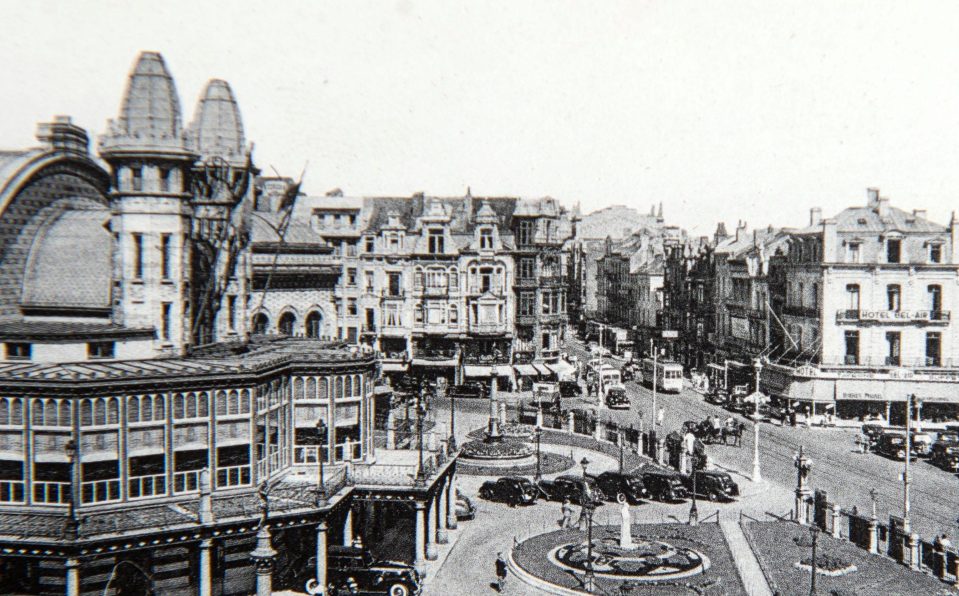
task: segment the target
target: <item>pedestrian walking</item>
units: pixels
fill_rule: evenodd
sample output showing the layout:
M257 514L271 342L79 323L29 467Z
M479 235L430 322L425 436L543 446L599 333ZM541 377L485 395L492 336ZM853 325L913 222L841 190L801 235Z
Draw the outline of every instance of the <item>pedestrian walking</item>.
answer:
M660 408L657 414L657 426L661 426L663 425L665 412L664 408Z
M505 586L507 577L507 562L502 552L499 552L495 563L495 571L497 579L496 588L498 592L502 592Z
M560 521L560 525L562 529L567 529L572 527L572 521L573 509L569 499L565 498L562 505L562 518Z
M580 513L577 521L575 526L577 530L582 530L584 525L587 523L587 510L585 504L580 505Z

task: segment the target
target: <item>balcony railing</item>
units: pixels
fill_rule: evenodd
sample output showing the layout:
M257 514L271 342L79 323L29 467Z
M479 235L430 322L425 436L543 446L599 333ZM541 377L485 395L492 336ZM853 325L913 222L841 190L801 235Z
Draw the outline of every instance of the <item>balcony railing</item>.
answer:
M120 483L119 479L104 480L81 482L82 503L97 503L120 500Z
M504 288L500 286L494 286L484 287L480 285L472 285L468 287L468 294L475 296L487 293L491 293L496 296L504 296L505 292Z
M401 289L396 291L392 291L387 288L383 288L380 293L381 298L389 300L400 300L405 299L405 291Z
M935 310L866 310L842 309L837 311L836 318L838 322L874 322L892 324L925 323L948 323L951 319L951 311Z
M539 286L544 287L560 287L564 285L565 281L565 277L561 276L557 276L541 276L539 279Z
M426 296L436 296L438 297L447 296L452 292L456 291L447 286L422 286L420 287L414 288L414 294Z
M519 325L535 325L539 318L536 314L518 314L516 317L516 323Z
M929 368L959 368L959 359L950 359L938 357L894 357L882 356L878 357L846 355L838 357L821 359L821 366L856 366L864 368L874 368L878 369L889 368L904 368L908 369Z
M522 288L535 288L539 286L539 280L535 277L517 277L514 282L514 286Z
M414 358L428 360L448 360L457 358L458 353L454 348L449 350L414 350Z
M469 331L473 333L484 334L504 333L508 331L509 327L505 322L502 323L472 322L469 325Z
M216 483L218 488L231 487L249 485L251 482L251 465L226 466L217 468L217 481Z

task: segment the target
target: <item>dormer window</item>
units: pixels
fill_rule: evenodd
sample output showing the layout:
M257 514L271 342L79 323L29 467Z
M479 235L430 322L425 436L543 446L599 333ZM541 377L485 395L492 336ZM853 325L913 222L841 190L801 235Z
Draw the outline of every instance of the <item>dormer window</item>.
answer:
M848 263L860 263L861 257L861 242L851 242L847 245L848 253Z
M445 253L444 236L442 228L432 228L428 230L428 252L431 254L441 254Z
M938 243L934 243L929 246L929 263L942 263L942 244Z
M137 191L143 190L142 167L132 167L131 170L131 176L132 190Z
M494 248L493 241L493 230L490 228L482 228L480 231L480 250L491 250Z
M901 263L901 239L895 238L891 238L886 241L887 255L887 263Z

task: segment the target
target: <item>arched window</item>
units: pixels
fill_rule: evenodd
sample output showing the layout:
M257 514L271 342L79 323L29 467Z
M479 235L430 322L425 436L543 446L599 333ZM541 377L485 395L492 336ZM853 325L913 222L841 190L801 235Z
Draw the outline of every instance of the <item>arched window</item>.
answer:
M34 399L32 402L32 410L33 424L42 426L44 423L44 405L42 400L38 399Z
M353 383L352 376L346 375L344 382L344 395L351 397L353 394Z
M45 425L50 426L58 426L59 422L58 413L58 402L51 400L46 400L44 415Z
M209 417L209 393L205 391L198 394L198 417Z
M94 403L94 425L105 425L107 420L106 403L103 398L97 398Z
M90 399L85 399L81 401L81 410L80 417L81 425L86 426L92 425L93 421L93 406Z
M243 389L241 392L240 404L241 408L241 413L250 413L250 389Z
M165 417L165 399L163 395L157 395L155 397L153 406L154 410L154 420L158 421L162 421Z
M72 403L66 400L60 401L59 408L58 425L67 427L72 426Z
M252 325L253 329L252 333L261 335L266 334L270 325L269 317L264 313L257 313L253 318Z
M456 267L454 267L449 269L449 280L448 284L451 291L457 291L459 287L459 280L458 271Z
M316 379L313 377L309 377L306 382L305 397L307 399L316 399Z
M354 375L354 396L363 396L362 376L360 375Z
M187 396L186 405L186 416L189 418L195 418L197 415L197 396L195 393L191 393Z
M335 387L334 398L338 399L343 397L343 390L344 386L343 379L340 375L335 378Z
M218 391L216 394L216 407L215 412L217 416L222 416L227 414L227 407L226 392L222 391Z
M278 331L281 335L292 336L294 328L296 322L296 318L294 314L290 312L285 312L280 316L277 328Z
M313 311L308 314L305 323L305 329L306 337L311 338L320 338L322 335L322 327L323 321L321 312Z
M119 400L114 397L108 400L107 405L107 422L110 424L117 424L119 420Z
M458 325L458 309L455 304L451 304L449 308L449 325Z
M152 421L153 417L153 396L147 395L142 398L141 403L141 412L140 421Z
M0 424L6 425L11 424L10 417L10 405L8 399L0 399Z
M140 413L139 406L139 398L135 396L132 396L128 398L127 412L128 414L128 422L138 422Z
M234 390L229 393L228 412L230 415L239 414L240 412L239 401L239 397L237 392Z
M304 399L304 384L303 379L299 378L295 378L293 382L293 400L300 400Z
M11 424L19 425L23 424L23 399L19 398L12 401L11 419ZM64 401L62 403L69 403Z
M319 381L319 399L325 400L329 398L329 383L327 377L321 377Z
M178 393L174 397L174 418L177 419L183 418L185 410L184 397L182 394Z

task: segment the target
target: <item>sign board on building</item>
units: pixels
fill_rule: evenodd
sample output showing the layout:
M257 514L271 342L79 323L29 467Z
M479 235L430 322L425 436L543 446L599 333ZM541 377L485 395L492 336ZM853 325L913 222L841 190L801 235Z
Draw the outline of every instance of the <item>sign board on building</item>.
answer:
M679 337L678 330L662 330L662 337L666 339L675 339Z
M735 317L730 317L732 335L737 338L742 339L750 339L749 324L747 319Z
M859 320L866 321L902 321L900 322L919 321L948 320L946 317L947 314L940 311L926 310L879 310L873 311L863 310L858 312Z

